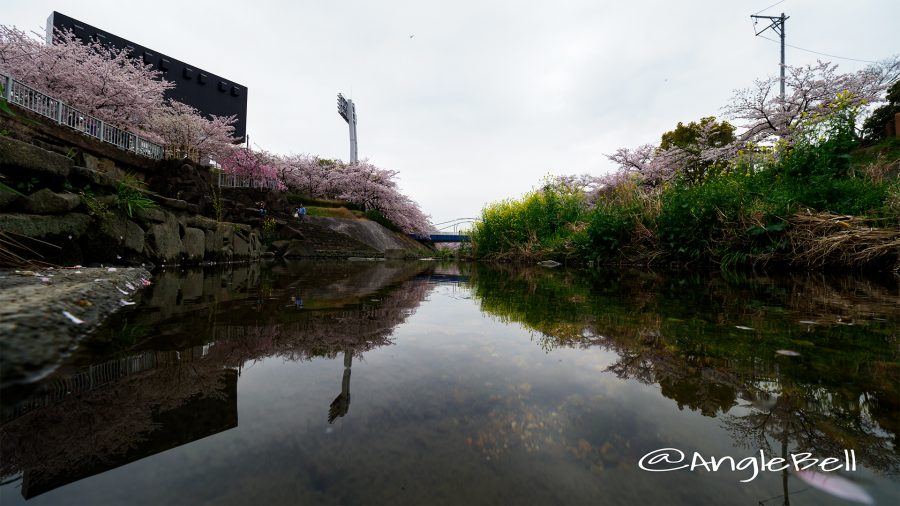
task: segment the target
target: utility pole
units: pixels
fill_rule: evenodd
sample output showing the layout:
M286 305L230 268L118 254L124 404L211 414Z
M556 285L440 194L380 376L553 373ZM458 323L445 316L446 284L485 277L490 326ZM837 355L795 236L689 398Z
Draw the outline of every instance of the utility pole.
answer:
M758 36L770 28L780 35L781 49L780 74L780 96L782 100L785 98L785 22L787 18L783 12L779 17L751 15L750 17L754 20L754 27L759 19L766 19L770 21L770 25L755 33Z
M337 97L337 103L339 115L349 124L350 146L350 164L356 164L358 160L357 153L357 135L356 130L357 118L353 101L345 98L339 93Z

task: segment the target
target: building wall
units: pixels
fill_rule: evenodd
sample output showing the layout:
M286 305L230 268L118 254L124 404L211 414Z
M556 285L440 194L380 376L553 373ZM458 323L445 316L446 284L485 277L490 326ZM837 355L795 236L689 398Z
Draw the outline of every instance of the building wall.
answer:
M176 87L166 92L167 97L187 104L207 115L228 116L236 115L235 136L243 140L246 134L247 100L248 94L245 86L144 46L110 33L78 20L54 11L47 20L47 32L48 42L52 37L54 29L71 29L76 36L83 40L99 40L118 48L129 47L135 58L141 58L144 63L153 65L155 69L161 71L165 79L173 82Z

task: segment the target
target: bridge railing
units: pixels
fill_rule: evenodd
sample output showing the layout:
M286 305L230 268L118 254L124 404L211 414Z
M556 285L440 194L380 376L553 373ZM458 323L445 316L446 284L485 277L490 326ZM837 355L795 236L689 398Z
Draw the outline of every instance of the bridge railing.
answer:
M38 114L89 136L114 145L122 149L139 155L158 160L162 159L164 154L164 147L152 142L135 134L111 125L99 119L70 106L61 101L43 93L9 76L0 74L0 81L4 86L3 91L5 100L9 103Z

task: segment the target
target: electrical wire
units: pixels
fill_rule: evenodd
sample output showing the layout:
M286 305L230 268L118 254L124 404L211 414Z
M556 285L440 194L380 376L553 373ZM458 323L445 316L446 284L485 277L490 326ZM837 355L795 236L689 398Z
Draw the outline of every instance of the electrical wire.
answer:
M846 60L853 61L875 64L879 64L879 62L875 61L845 57L840 56L816 51L789 44L785 44L786 47L789 47L803 51L819 55ZM758 36L762 38L775 43L779 43L781 42L762 35Z
M765 8L753 14L754 15L756 15L778 5L782 3L787 0L780 0L780 1Z

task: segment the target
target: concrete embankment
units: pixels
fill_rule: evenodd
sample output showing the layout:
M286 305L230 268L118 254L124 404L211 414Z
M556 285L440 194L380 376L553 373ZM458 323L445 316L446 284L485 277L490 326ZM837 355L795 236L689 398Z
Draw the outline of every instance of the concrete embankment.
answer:
M131 304L130 298L148 282L151 273L142 268L78 268L58 269L49 268L38 270L0 270L0 385L18 381L26 381L49 373L80 339L98 326L102 320L118 309Z

